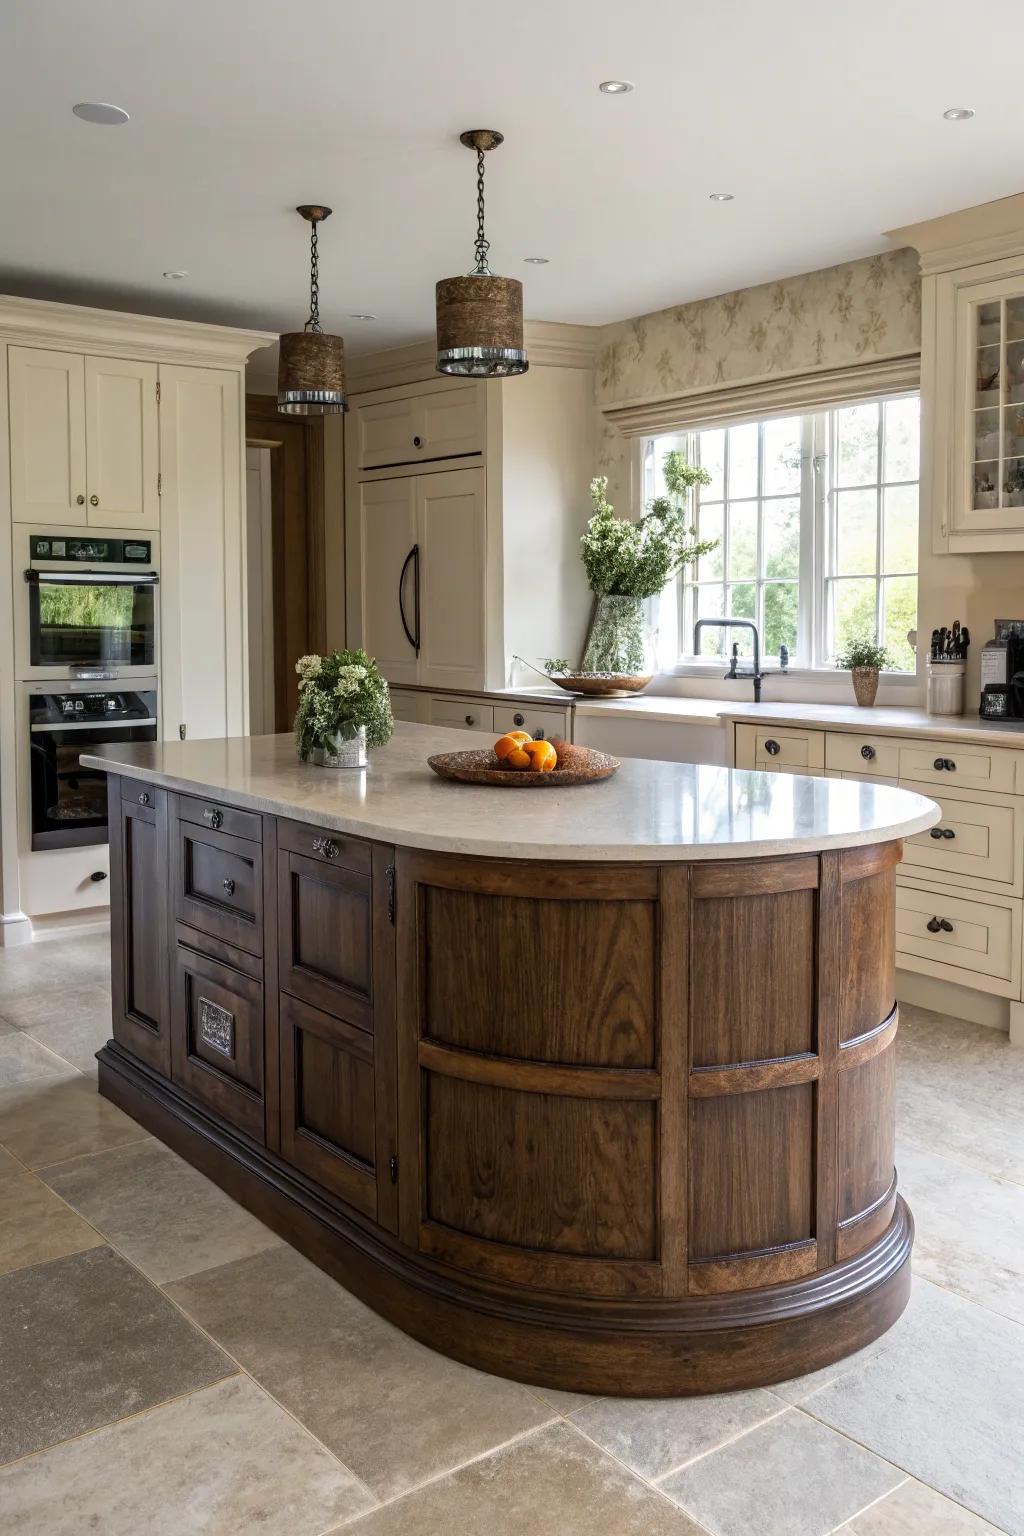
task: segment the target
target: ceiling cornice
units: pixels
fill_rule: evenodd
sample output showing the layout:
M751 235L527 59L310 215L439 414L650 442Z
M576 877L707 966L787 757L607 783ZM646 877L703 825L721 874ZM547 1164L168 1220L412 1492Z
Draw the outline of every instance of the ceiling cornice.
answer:
M886 237L901 245L918 250L922 274L932 274L1021 254L1024 250L1024 194L1018 194L886 232Z
M243 365L252 353L277 341L275 333L249 331L203 323L62 304L0 294L0 340L31 345L46 344L58 350L82 350L99 355L129 356L141 360L235 366Z

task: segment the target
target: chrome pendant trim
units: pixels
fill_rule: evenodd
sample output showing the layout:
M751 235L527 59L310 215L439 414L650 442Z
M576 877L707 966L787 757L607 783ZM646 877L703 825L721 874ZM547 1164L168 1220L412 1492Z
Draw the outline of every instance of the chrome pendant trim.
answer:
M308 415L320 415L344 412L349 409L347 398L342 391L320 389L310 390L291 389L278 392L277 400L278 410L285 414Z
M456 375L482 377L503 377L520 375L528 371L529 363L525 349L508 347L467 346L449 348L438 352L436 366L438 372Z

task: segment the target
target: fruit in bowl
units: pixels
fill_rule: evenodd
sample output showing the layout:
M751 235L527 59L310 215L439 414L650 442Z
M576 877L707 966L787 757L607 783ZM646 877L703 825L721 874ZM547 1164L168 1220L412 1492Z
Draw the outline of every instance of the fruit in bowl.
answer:
M550 772L557 766L558 756L554 746L547 740L534 740L527 732L514 731L505 734L496 741L493 750L500 766L505 769L541 772Z

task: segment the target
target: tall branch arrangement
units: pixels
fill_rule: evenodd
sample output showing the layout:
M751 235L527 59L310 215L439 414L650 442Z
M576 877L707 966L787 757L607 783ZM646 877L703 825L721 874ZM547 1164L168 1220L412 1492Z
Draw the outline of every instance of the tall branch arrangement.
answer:
M590 588L597 594L645 598L659 594L673 575L716 547L718 540L699 540L688 516L688 497L692 486L711 484L707 470L688 464L680 450L672 450L664 456L663 471L667 494L652 500L645 515L635 522L617 516L607 497L607 477L597 477L591 482L590 491L594 512L581 539L582 557Z

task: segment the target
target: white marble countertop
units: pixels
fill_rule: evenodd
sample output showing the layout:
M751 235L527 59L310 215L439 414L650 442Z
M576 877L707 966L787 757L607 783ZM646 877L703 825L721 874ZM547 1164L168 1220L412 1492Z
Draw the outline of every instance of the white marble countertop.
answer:
M595 861L669 861L758 857L867 845L912 835L933 825L941 814L933 801L898 788L854 781L743 771L708 765L626 759L613 779L573 788L505 789L459 785L439 780L426 765L428 754L467 749L466 732L398 722L392 743L372 754L368 771L330 770L299 763L291 735L110 745L83 754L82 763L252 810L292 817L334 830L405 847L492 857Z
M870 734L879 733L903 736L926 736L1024 749L1024 720L1017 725L980 719L977 715L941 716L929 714L924 708L887 706L861 707L856 705L801 703L789 705L774 700L770 703L726 705L720 712L722 719L752 724L796 725Z

